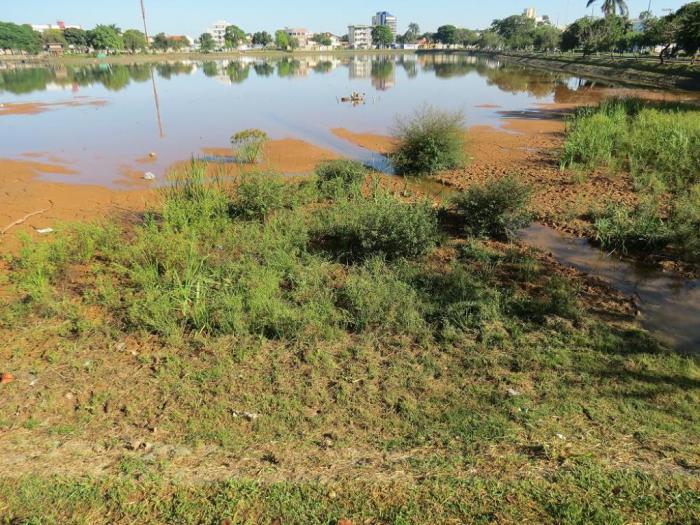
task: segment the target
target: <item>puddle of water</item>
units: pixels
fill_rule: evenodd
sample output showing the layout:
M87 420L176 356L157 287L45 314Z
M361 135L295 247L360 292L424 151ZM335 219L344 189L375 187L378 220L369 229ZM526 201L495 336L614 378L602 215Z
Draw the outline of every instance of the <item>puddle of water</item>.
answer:
M32 150L71 160L70 167L78 173L69 177L48 175L43 178L69 183L119 187L123 169L140 170L137 160L152 151L158 154L148 168L161 178L171 164L197 155L204 148L228 145L228 137L238 129L261 128L273 138L297 138L367 164L382 171L390 171L385 158L335 136L330 129L342 127L352 131L389 134L397 115L404 115L427 103L446 109L464 111L468 125L499 125L510 115L530 114L534 105L585 98L598 99L604 86L565 74L525 69L485 58L451 54L420 54L393 56L315 56L272 60L244 57L238 60L201 62L188 61L130 65L95 65L40 67L0 64L0 103L61 103L35 115L2 115L0 124L13 130L0 143L0 158L19 158ZM339 98L353 92L366 93L364 105L340 104ZM66 104L80 99L106 101L102 105Z
M584 239L571 239L551 228L540 224L535 224L521 233L520 237L526 244L551 253L558 261L588 274L599 278L611 286L627 295L635 298L643 326L666 343L681 352L692 354L697 354L700 349L700 280L686 280L650 267L637 264L610 256L593 246Z

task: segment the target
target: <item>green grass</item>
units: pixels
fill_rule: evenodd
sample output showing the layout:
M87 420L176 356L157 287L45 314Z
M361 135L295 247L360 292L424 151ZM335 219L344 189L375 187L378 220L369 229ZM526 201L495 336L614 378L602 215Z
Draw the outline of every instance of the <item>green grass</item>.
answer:
M164 191L163 200L136 223L118 227L111 223L65 226L51 239L29 240L7 263L7 287L0 310L0 363L19 380L2 387L0 459L11 466L0 477L0 523L272 523L334 523L346 517L357 523L562 523L697 522L700 511L698 497L700 370L696 359L670 353L635 325L605 294L520 247L468 236L443 227L430 203L404 201L383 190L325 192L319 178L285 183L280 202L261 211L259 195L277 194L275 176L259 174L237 180L205 179L202 166L196 164Z
M697 226L696 207L698 203L695 195L700 175L700 111L697 107L680 104L647 102L637 99L613 99L601 103L598 107L580 109L567 124L567 135L561 161L562 166L582 170L601 168L630 172L635 188L648 203L633 210L613 206L598 216L594 228L597 238L604 246L641 251L657 251L669 246L679 258L692 261L700 258L698 251L700 232Z

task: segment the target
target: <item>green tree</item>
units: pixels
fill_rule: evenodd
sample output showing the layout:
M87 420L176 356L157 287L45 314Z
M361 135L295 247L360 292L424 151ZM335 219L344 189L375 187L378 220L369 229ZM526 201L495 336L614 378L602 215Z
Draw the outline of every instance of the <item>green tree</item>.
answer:
M64 37L68 45L74 46L76 48L85 48L88 44L86 31L76 28L67 28L64 32Z
M278 30L275 34L275 44L278 49L284 50L288 50L290 47L290 38L288 34L283 30Z
M64 35L63 31L59 29L49 29L41 34L43 45L52 44L59 44L67 46L67 42Z
M534 45L537 50L544 51L552 51L557 49L560 47L562 35L561 31L557 28L548 24L540 24L534 31Z
M678 20L677 37L677 44L691 57L691 61L694 65L700 46L700 2L695 1L687 4L682 7L676 12L675 16Z
M459 29L457 35L458 43L464 46L471 46L476 44L479 40L479 36L476 31L468 29Z
M499 34L504 40L506 46L512 49L526 49L534 46L534 33L536 25L534 20L525 16L519 15L514 15L504 19L496 20L492 23L492 30Z
M644 26L643 42L647 45L656 47L660 46L659 60L663 64L667 56L669 56L671 48L676 43L680 26L680 19L673 14L660 18L652 18L645 21Z
M410 23L406 32L403 36L403 43L416 43L420 36L420 26L416 23Z
M454 45L458 43L458 29L453 25L444 25L439 27L436 33L435 37L437 41L443 44L448 45Z
M562 34L561 39L561 49L564 51L572 51L578 49L583 48L584 33L589 30L589 26L593 23L592 19L588 17L584 17L577 20L568 26Z
M20 51L25 51L31 53L38 53L41 49L41 35L33 30L29 25L19 25L7 22L0 22L0 49L8 49Z
M153 48L159 51L167 51L170 46L170 42L165 33L160 32L156 35L153 40Z
M235 25L231 25L226 27L224 36L226 47L231 48L236 48L240 46L246 39L246 33L239 27Z
M394 40L394 36L391 30L388 26L379 25L372 28L372 44L380 48L390 47Z
M200 46L200 50L205 53L211 52L215 47L215 42L213 36L209 33L203 33L199 39Z
M490 50L494 50L501 49L504 45L504 40L497 32L493 31L484 31L481 35L477 43L478 49Z
M88 45L93 48L99 50L119 50L123 49L124 45L122 37L114 26L98 25L94 29L87 32Z
M273 37L266 31L260 32L255 32L252 38L252 43L259 46L266 47L274 41Z
M321 46L325 46L327 47L332 45L332 41L330 37L328 35L324 34L317 34L312 37L312 41L316 43Z
M603 0L602 4L601 9L606 16L616 15L619 10L620 16L621 16L626 18L629 14L628 6L625 0ZM589 7L597 2L597 0L588 0L587 7Z
M144 33L137 30L131 29L125 31L122 37L123 38L124 46L126 49L132 52L145 49L147 46L147 41Z

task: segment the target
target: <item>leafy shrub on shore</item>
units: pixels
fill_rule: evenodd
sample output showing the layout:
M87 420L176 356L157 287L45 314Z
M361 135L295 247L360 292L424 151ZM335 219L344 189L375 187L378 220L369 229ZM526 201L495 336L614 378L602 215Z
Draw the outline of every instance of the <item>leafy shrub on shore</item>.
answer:
M230 138L233 151L235 157L241 161L249 164L253 164L259 162L264 145L268 142L269 138L267 134L263 131L258 129L248 129L236 133Z
M389 260L404 257L416 257L424 254L437 243L438 235L437 214L428 201L412 204L404 203L389 194L379 191L370 197L344 202L335 206L325 218L318 233L324 246L334 252L342 260L355 260L381 254Z
M465 150L465 137L464 116L461 112L453 113L427 106L414 113L409 119L398 119L394 133L398 142L396 148L390 155L390 160L397 174L406 176L429 175L441 170L458 168L464 164Z
M482 185L473 186L455 198L454 203L459 213L463 216L465 228L468 233L479 236L487 236L499 239L509 239L514 237L518 230L528 225L531 219L528 209L532 191L529 186L510 176L497 180L488 182Z
M611 203L595 218L594 225L595 238L604 249L618 249L624 253L644 251L651 251L661 249L668 245L673 239L673 234L668 222L661 217L656 206L649 201L632 208Z
M368 175L368 169L360 162L348 160L332 160L334 161L323 162L316 168L317 184L319 191L326 196L338 196L354 191L358 191Z

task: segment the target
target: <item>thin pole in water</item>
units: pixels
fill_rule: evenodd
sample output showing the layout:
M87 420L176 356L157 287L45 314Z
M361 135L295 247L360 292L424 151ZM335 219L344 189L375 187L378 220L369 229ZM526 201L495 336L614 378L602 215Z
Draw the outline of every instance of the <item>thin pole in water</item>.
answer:
M148 39L149 37L147 28L146 17L146 13L144 4L144 0L140 0L144 29L144 33L146 38L146 42L148 43Z

